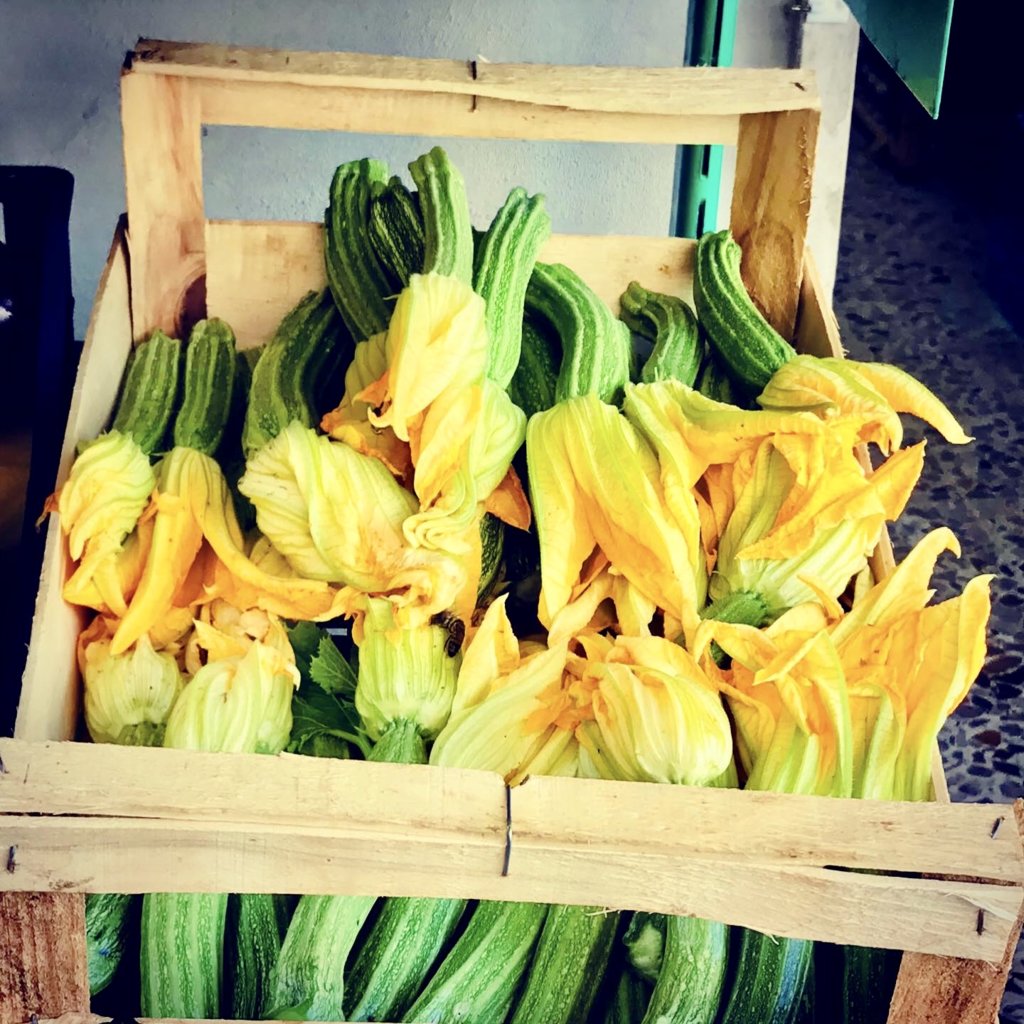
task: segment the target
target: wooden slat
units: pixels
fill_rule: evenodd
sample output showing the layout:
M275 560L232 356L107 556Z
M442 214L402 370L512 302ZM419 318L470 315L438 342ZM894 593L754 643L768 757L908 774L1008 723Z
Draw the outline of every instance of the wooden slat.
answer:
M122 75L122 124L132 276L131 299L135 337L142 340L156 327L179 337L191 321L202 315L205 304L204 281L205 268L204 247L205 225L202 189L200 102L191 82L173 77Z
M752 297L769 321L784 338L793 338L801 284L819 116L817 109L745 115L741 118L730 225L733 235L743 248L743 279Z
M51 1017L74 1011L87 1011L89 1007L89 988L86 966L84 896L71 893L0 893L0 1022L28 1021L33 1015Z
M49 521L28 654L14 735L32 740L67 739L73 737L79 704L79 681L74 657L75 641L85 622L80 611L65 603L60 593L69 571L69 560L55 515ZM79 440L95 437L107 424L131 345L132 333L128 266L123 224L118 226L99 284L87 331L71 402L56 482L61 483L67 478Z
M932 956L920 953L904 953L888 1017L888 1024L995 1024L1024 921L1024 907L1021 912L1010 930L1006 951L1000 961L991 963L955 957ZM1024 802L1017 801L1014 817L1003 823L1005 828L1014 828L1024 842Z
M325 87L450 93L546 106L550 104L581 111L665 114L688 117L821 108L812 72L804 70L581 66L564 67L533 64L513 64L346 53L290 51L200 43L140 40L130 57L132 71L227 81L268 82Z
M210 314L223 317L231 323L241 346L262 344L269 338L286 312L311 288L324 288L322 224L307 222L210 221L206 229L208 306ZM555 235L546 243L539 257L546 262L562 262L572 267L617 312L619 296L634 278L650 289L672 293L692 301L693 240L650 237Z
M268 824L306 828L335 825L372 832L412 830L448 838L480 840L489 847L504 843L505 799L502 779L490 772L281 756L231 755L73 743L28 743L0 738L0 752L6 771L0 775L0 814L45 813ZM729 866L771 861L781 866L821 866L913 872L940 872L1024 884L1024 854L1012 826L1012 809L1007 805L904 804L572 779L536 778L511 791L517 841L555 841L577 847L607 844L624 852L657 851L670 855L714 857ZM117 780L116 785L96 786L96 778Z
M346 893L588 904L698 916L780 935L1001 961L1023 901L1019 886L931 880L780 865L770 860L732 864L711 856L624 849L613 842L586 844L553 838L538 840L516 831L509 876L501 876L503 850L492 841L431 835L417 830L353 830L339 825L308 827L225 822L5 815L0 823L0 843L18 845L18 870L0 873L0 890L125 891L200 891ZM986 928L977 934L978 909L985 911Z
M558 105L535 105L462 94L317 86L271 81L190 79L200 96L203 123L210 124L424 136L442 138L456 137L652 144L735 144L738 137L739 117L727 115L683 115L576 110Z

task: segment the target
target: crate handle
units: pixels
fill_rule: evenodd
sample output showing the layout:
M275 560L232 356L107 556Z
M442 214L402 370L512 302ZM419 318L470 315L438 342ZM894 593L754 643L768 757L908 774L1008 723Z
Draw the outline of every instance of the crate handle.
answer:
M205 217L202 192L201 125L220 124L376 133L611 142L737 144L737 167L730 226L745 252L743 275L749 289L771 322L786 338L793 335L802 273L820 103L812 74L802 70L762 69L571 67L274 50L142 39L127 56L122 81L122 121L132 275L133 330L138 340L156 327L177 331L205 307Z

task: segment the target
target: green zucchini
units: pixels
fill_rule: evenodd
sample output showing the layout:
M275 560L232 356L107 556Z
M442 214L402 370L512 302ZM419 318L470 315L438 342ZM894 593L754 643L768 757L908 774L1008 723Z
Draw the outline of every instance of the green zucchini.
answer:
M231 411L237 362L234 335L229 325L220 319L200 320L191 331L186 352L182 404L175 419L173 433L174 445L192 448L211 456L219 447Z
M813 954L813 943L809 941L775 937L745 929L734 929L739 935L735 951L736 969L723 1001L724 1005L718 1024L749 1024L752 1020L764 1024L792 1024L802 1004Z
M489 338L486 376L503 388L507 388L515 373L520 360L526 290L540 249L551 233L551 224L542 195L528 196L524 188L517 187L512 190L475 250L473 288L486 302L485 316Z
M480 520L481 552L481 571L477 591L478 602L489 593L498 576L503 554L505 529L505 523L496 516L485 512Z
M228 895L213 893L149 893L143 899L141 934L141 1010L144 1017L169 1018L219 1018L221 1014L221 995L224 966L224 936Z
M481 901L470 917L467 927L402 1020L419 1024L470 1024L504 1021L511 1007L549 909L545 904Z
M843 966L842 989L843 1024L885 1024L889 1015L889 1009L902 955L899 951L866 947L846 946L841 951Z
M525 986L511 1019L513 1024L584 1024L589 1014L608 963L619 920L619 914L599 907L552 905L549 910L525 982Z
M344 968L356 939L376 901L373 896L305 896L300 899L288 928L277 962L272 973L267 1019L278 1019L285 1014L300 1013L299 1019L337 1021L343 1020Z
M652 989L651 984L628 968L621 966L609 1001L602 1014L596 1018L602 1024L642 1024L649 1004Z
M687 303L678 297L647 290L637 282L632 281L620 298L620 318L635 333L654 342L653 350L641 369L640 380L646 384L667 379L677 380L689 386L693 386L704 354L704 344L700 336L695 314Z
M95 996L108 986L116 973L124 953L125 937L125 924L134 896L127 894L97 894L91 893L86 896L85 907L86 941L88 976L91 996Z
M712 1024L716 1017L722 993L728 957L728 929L725 925L697 918L667 916L662 960L643 1024ZM755 1016L749 1020L761 1020Z
M282 910L282 897L266 894L235 894L229 898L227 931L228 937L228 975L226 987L230 995L231 1018L242 1020L260 1020L268 1008L270 977L280 952L287 919Z
M425 741L416 722L406 718L391 720L369 754L367 760L385 763L410 764L427 764L427 754Z
M313 427L317 421L314 388L326 365L336 358L339 351L351 357L353 345L326 290L320 293L310 291L283 319L271 341L264 347L253 372L242 436L243 448L247 456L253 454L294 420Z
M743 283L740 270L742 251L727 229L716 233L706 233L697 243L695 260L694 295L698 319L706 332L709 343L737 383L753 395L761 392L776 370L796 355L793 348L768 322L752 301Z
M557 402L556 393L562 354L558 338L549 326L527 315L524 319L522 326L519 362L507 390L513 401L529 416L550 408Z
M621 403L625 385L629 381L632 356L631 336L627 326L615 317L610 309L574 271L561 264L546 264L537 262L527 290L526 309L547 322L559 337L563 354L556 389L557 401L593 393L604 402Z
M130 435L146 454L153 455L162 451L164 442L178 399L182 346L179 340L171 338L159 330L155 330L150 337L135 348L130 356L115 415L112 429L121 433Z
M412 274L421 272L424 264L425 248L425 232L416 194L409 191L398 176L393 176L385 185L375 181L371 185L372 195L367 229L372 248L394 291L398 292L407 285Z
M465 900L393 897L385 901L365 940L360 944L346 981L346 1019L353 1021L398 1021L414 1002L442 951L457 927L466 906Z
M706 354L693 386L698 391L706 397L724 404L738 404L738 399L727 371L723 367L720 361L710 350Z
M458 278L468 284L472 283L473 261L473 233L464 179L442 148L436 146L408 166L417 189L425 236L425 248L422 272L441 274Z
M324 240L326 275L334 300L349 331L356 341L363 340L386 329L393 303L388 300L394 292L372 246L368 228L373 187L384 185L388 180L388 167L379 160L363 159L339 165L333 176L325 218Z

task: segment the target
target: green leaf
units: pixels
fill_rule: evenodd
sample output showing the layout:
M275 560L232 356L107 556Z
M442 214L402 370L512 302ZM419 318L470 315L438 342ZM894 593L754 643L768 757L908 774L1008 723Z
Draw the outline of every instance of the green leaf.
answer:
M357 683L357 672L342 654L329 634L324 633L320 639L316 654L312 657L309 667L309 675L312 681L328 693L340 695L354 701Z
M316 756L347 756L338 752L340 747L324 738L333 738L358 747L364 757L368 755L372 745L361 724L360 718L353 704L326 692L314 684L308 684L304 682L294 696L292 703L293 724L290 742L287 749L292 752L312 754Z
M309 677L311 659L316 655L322 638L326 635L324 630L310 622L298 622L288 630L289 639L295 656L296 664L304 681Z

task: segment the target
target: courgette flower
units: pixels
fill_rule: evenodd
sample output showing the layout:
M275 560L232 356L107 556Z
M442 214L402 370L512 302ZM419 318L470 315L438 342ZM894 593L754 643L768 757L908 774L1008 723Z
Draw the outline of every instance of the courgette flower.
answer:
M920 474L924 456L923 443L895 453L868 476L841 434L781 434L765 440L732 468L733 509L718 545L716 565L709 586L709 596L719 606L736 594L754 594L763 604L762 623L805 601L816 601L832 608L852 577L863 569L886 521L899 517ZM717 617L715 604L708 617Z
M168 716L182 689L183 679L172 655L156 652L148 637L143 634L131 650L121 654L112 654L109 633L102 617L98 617L90 628L81 635L79 643L79 664L84 683L84 713L87 727L94 742L142 746L161 745Z
M399 721L412 721L425 739L432 740L449 720L461 658L457 642L450 648L451 635L442 625L429 624L403 628L396 623L391 601L380 598L370 598L363 622L363 636L359 646L359 669L355 701L357 709L372 739L379 740L392 724Z
M983 666L986 650L986 628L990 611L989 574L970 579L960 596L932 605L929 583L938 555L947 550L959 555L959 547L951 531L942 527L926 535L888 577L877 584L831 629L831 637L850 681L851 690L868 695L873 688L877 707L868 706L875 762L866 765L861 786L865 791L882 794L891 779L891 799L924 800L931 799L931 761L934 744L944 721L962 701Z
M903 434L899 413L910 413L930 424L950 443L965 444L971 441L946 406L922 384L905 371L888 364L798 355L777 370L757 400L763 408L780 413L789 413L806 410L832 423L848 419L856 424L859 440L877 443L885 454L901 447Z
M79 563L65 588L65 598L74 603L87 603L94 607L106 606L113 614L122 615L126 612L124 585L130 581L134 551L128 555L128 566L122 565L125 539L132 533L150 500L157 481L149 458L129 434L111 431L88 444L75 460L68 479L55 500L48 501L48 508L57 507L62 529L67 536L71 558Z
M763 630L744 624L707 621L698 630L696 652L727 696L737 728L738 752L748 774L747 789L836 796L852 796L854 737L846 678L841 660L827 632L825 612L813 604L796 607ZM717 670L706 652L712 638L732 659L729 671Z
M293 657L286 656L279 649L255 640L245 653L210 662L201 668L186 686L174 707L167 723L163 746L193 750L248 753L279 753L288 742L292 725L291 701L300 679Z
M250 458L239 488L255 505L259 528L301 577L342 584L365 595L387 595L412 618L403 625L423 622L453 606L466 585L467 568L457 559L442 553L413 547L405 538L404 523L418 507L416 498L397 483L384 464L293 422Z
M614 569L652 604L666 611L665 635L693 634L704 583L702 559L689 547L689 542L669 504L657 456L636 428L614 408L589 395L566 400L530 419L526 432L531 493L540 544L542 588L538 615L543 624L550 627L557 613L572 601L586 564L597 547Z
M718 690L692 656L679 646L660 637L618 637L613 641L593 635L580 639L586 655L571 655L566 668L575 679L570 689L575 702L591 711L575 731L581 746L581 772L609 779L706 786L722 776L729 767L734 753L731 730Z

